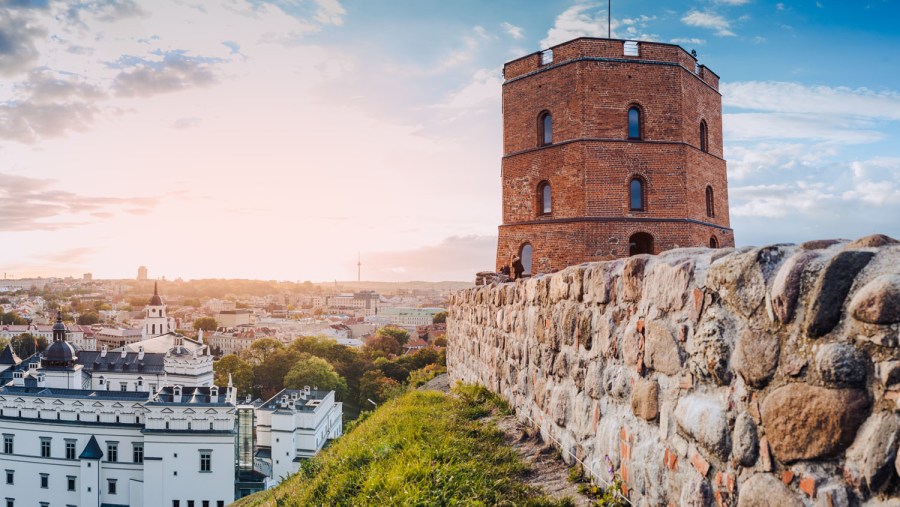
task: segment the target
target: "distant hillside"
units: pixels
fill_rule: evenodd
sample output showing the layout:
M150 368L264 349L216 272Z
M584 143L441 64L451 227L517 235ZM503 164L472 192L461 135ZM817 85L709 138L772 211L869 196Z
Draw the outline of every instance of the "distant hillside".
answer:
M316 506L320 505L377 506L413 505L420 506L468 505L563 507L572 504L569 499L556 500L543 496L536 488L526 485L522 478L528 469L514 450L505 444L501 433L493 424L483 424L479 419L503 407L499 399L482 388L466 387L460 390L457 397L434 391L412 391L381 406L369 417L304 466L299 473L289 478L276 488L250 496L233 504L239 507L266 506Z

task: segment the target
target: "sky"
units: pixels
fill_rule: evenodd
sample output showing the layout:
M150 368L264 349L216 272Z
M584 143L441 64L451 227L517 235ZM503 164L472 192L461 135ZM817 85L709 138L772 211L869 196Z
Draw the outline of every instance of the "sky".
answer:
M493 268L500 213L502 63L576 37L607 35L607 3L576 0L176 0L0 0L0 268L6 277L92 275L96 278L134 278L140 265L148 266L150 278L244 278L323 281L356 279L358 258L364 280L470 280L477 271ZM612 1L612 37L680 44L721 77L731 222L738 246L884 233L900 238L900 29L900 0L836 1L695 0L662 2Z

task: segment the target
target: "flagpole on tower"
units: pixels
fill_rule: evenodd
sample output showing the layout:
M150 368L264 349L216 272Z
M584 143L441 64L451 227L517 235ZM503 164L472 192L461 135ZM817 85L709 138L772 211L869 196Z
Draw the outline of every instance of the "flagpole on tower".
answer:
M608 38L611 39L611 0L608 0Z

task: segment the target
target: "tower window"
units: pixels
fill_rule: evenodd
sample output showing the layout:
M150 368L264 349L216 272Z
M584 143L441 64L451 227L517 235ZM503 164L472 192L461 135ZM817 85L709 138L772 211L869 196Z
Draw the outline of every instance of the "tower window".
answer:
M545 215L552 213L552 196L551 187L549 182L543 181L538 186L538 193L539 207L538 205L539 214Z
M719 244L717 239L715 236L711 236L709 240L709 247L714 249L719 248Z
M543 111L538 118L539 142L540 147L552 144L553 141L552 136L552 115L547 111Z
M715 217L714 200L714 192L712 186L706 186L706 213L708 217Z
M629 206L631 211L646 211L646 204L645 185L643 180L638 177L634 177L629 184Z
M700 148L702 152L708 152L708 131L707 124L705 120L701 120L700 125Z
M628 139L641 139L641 111L637 106L633 106L628 111Z

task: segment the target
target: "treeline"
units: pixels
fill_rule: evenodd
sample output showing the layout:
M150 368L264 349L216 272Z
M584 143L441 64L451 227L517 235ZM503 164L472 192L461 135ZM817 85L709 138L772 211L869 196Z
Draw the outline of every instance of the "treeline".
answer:
M274 294L288 293L295 294L313 294L321 292L323 289L309 282L298 283L269 280L225 279L200 279L187 281L180 280L159 282L159 292L165 296L179 296L189 298L223 298L229 295L240 296L257 296L261 297ZM154 280L128 282L131 294L153 294Z
M403 391L406 385L419 385L443 371L446 363L445 351L430 347L408 354L402 354L409 337L408 333L400 328L384 327L361 348L345 346L325 337L301 337L286 345L272 338L258 339L240 355L227 355L214 364L216 385L226 386L230 374L240 397L248 395L266 400L284 388L301 388L307 385L324 390L335 390L339 400L353 407L366 408L369 402L379 403Z

